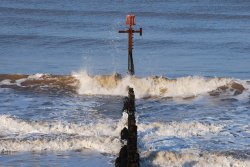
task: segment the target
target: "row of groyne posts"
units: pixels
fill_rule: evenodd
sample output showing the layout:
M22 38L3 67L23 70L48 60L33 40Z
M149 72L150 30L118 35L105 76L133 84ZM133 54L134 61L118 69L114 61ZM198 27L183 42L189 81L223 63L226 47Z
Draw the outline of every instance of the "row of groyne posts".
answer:
M135 97L133 88L129 88L128 91L128 97L125 97L124 101L123 112L127 112L128 116L127 127L129 128L124 127L121 131L120 136L121 136L121 140L126 140L128 144L124 144L120 150L119 155L115 162L115 167L139 167L139 154L137 148L137 129L135 117Z

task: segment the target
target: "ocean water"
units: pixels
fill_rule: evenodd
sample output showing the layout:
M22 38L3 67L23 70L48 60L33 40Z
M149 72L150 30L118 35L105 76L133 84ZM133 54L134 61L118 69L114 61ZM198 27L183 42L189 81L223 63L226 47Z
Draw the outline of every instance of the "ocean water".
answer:
M0 162L1 166L113 166L122 144L120 140L120 131L126 124L127 115L122 112L123 100L127 93L127 86L133 87L136 95L136 115L138 130L138 148L141 158L141 166L167 166L194 167L211 166L245 167L250 166L250 93L250 2L246 0L196 1L126 1L82 1L76 0L70 1L0 0ZM136 29L143 27L143 35L134 34L134 51L135 77L127 76L127 36L117 32L125 28L125 16L130 13L136 14Z

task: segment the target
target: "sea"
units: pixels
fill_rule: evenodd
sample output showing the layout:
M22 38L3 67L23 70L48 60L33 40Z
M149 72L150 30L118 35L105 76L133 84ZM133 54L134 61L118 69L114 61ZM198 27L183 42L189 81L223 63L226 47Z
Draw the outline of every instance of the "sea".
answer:
M140 156L140 167L250 167L250 161L250 0L144 0L138 1L112 0L0 0L0 167L37 167L44 166L66 167L70 166L93 167L108 167L115 166L115 161L124 142L120 138L120 131L127 126L127 114L123 110L124 97L128 95L128 87L133 87L136 98L136 121L138 129L138 152ZM119 34L118 30L126 30L125 19L127 14L135 14L135 31L142 27L143 35L134 34L133 56L135 67L135 76L130 76L127 72L128 57L127 53L128 43L127 34Z

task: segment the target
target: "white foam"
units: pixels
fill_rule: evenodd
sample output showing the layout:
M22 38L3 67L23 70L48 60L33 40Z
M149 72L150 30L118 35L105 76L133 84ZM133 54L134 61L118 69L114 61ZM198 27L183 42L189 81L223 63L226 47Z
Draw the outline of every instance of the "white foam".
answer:
M30 75L29 74L28 79L32 79L37 80L35 79L40 79L46 74L38 73L36 74Z
M57 121L49 122L36 122L26 121L6 115L0 115L0 135L3 138L11 138L8 140L1 140L0 146L0 150L11 151L22 151L45 150L43 149L52 150L66 150L88 148L94 149L98 151L113 154L117 154L121 146L119 139L120 137L120 132L127 123L127 114L123 112L123 115L119 122L111 120L106 120L100 121L94 124L81 124L65 123ZM145 145L146 150L151 147L150 142L161 138L174 136L184 138L195 136L200 136L219 133L223 129L223 125L210 125L197 122L174 122L170 123L156 123L148 124L138 123L138 134L140 135L140 139ZM35 140L29 140L27 139L35 137Z
M12 84L10 79L4 79L6 80L2 80L0 83L0 85L13 85L13 82Z
M54 151L78 150L80 150L86 148L92 149L96 150L100 152L112 154L117 154L121 145L121 144L119 139L115 137L104 136L96 137L98 136L92 137L85 136L70 138L66 137L62 135L57 135L52 137L46 138L45 139L43 135L41 138L31 139L21 139L23 138L7 139L1 141L0 147L0 151L4 152L23 151L41 151L45 150Z
M117 154L121 146L120 139L120 133L121 129L125 126L127 116L124 114L120 121L118 123L111 120L107 121L106 119L105 123L89 124L85 124L81 125L69 123L55 122L31 122L18 119L5 115L0 115L0 134L1 138L0 147L0 151L28 151L51 150L70 150L87 148L94 149L100 152L108 153L113 154ZM31 140L30 138L36 138Z
M115 78L115 75L109 76L92 76L88 75L84 70L80 72L71 74L75 77L80 81L80 87L78 91L79 94L88 94L93 95L97 94L106 95L112 95L127 96L127 87L129 86L134 88L136 97L139 98L152 96L163 97L190 97L200 95L217 89L219 87L229 84L234 80L227 78L214 78L206 79L202 77L195 76L191 76L179 78L175 79L177 80L168 79L161 77L154 77L140 78L128 76L123 77L119 78Z
M119 121L107 120L102 120L94 124L80 124L68 123L57 121L50 122L32 121L27 121L7 115L0 115L0 152L11 151L41 151L46 150L53 151L80 150L87 148L95 150L99 152L117 155L122 145L120 139L120 132L127 123L128 114L124 113L122 117ZM216 155L212 153L201 154L198 152L191 152L194 150L182 150L185 152L170 152L159 149L152 152L150 148L151 147L150 142L153 142L162 138L174 136L180 138L190 138L193 136L205 136L220 133L224 127L223 125L207 124L194 121L192 122L186 122L154 123L148 124L142 123L138 123L138 128L139 142L143 142L145 146L144 148L139 148L143 160L141 165L146 166L181 166L190 165L198 167L205 166L233 166L237 167L246 166L250 161L239 160L229 156L220 155Z
M142 156L146 157L144 161L142 163L143 166L152 166L152 162L154 166L160 166L164 167L169 166L181 167L185 166L200 167L249 167L250 161L248 160L244 160L236 159L231 156L226 156L221 154L209 153L190 152L182 153L169 152L163 151L159 151L161 152L147 152Z
M225 127L222 125L216 124L218 125L211 124L207 124L194 121L190 122L179 122L161 123L157 123L157 122L149 124L139 124L138 126L138 130L141 132L151 132L146 136L150 138L155 138L163 136L173 136L180 137L184 138L194 136L203 136L209 134L207 133L214 134L218 133Z
M177 150L179 148L177 147L176 146L176 140L187 140L187 138L196 137L202 137L200 136L207 137L212 135L216 135L222 131L224 127L223 125L218 125L199 123L201 122L192 121L194 122L179 122L161 123L141 124L143 123L138 124L138 133L140 136L140 142L143 148L143 150L165 150L166 147L176 147Z
M44 74L36 73L38 74L30 75L26 78L24 78L16 80L16 85L21 87L23 82L27 81L28 80L37 80L42 79L40 78L46 74Z
M70 123L65 123L57 121L55 122L30 122L17 119L7 115L1 115L0 118L0 133L3 134L16 134L23 135L33 133L56 134L65 133L70 134L74 134L88 136L94 136L98 135L105 136L116 136L126 124L127 119L127 115L125 112L122 117L118 123L110 121L105 120L105 122L101 122L93 124L85 124L81 125Z
M45 74L44 74L36 73L38 74L30 75L26 78L17 79L15 82L11 82L11 80L9 79L2 80L0 83L0 85L16 85L21 87L23 82L27 81L28 80L38 80L42 78Z

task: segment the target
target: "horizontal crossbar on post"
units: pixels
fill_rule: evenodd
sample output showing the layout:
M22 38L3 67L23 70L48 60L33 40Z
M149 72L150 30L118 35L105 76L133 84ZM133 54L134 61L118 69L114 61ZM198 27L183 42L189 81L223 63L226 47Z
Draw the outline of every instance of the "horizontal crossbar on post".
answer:
M140 33L140 36L142 36L142 28L139 29L141 30L133 30L132 29L132 33ZM120 30L117 32L122 33L130 33L131 31L131 30Z

